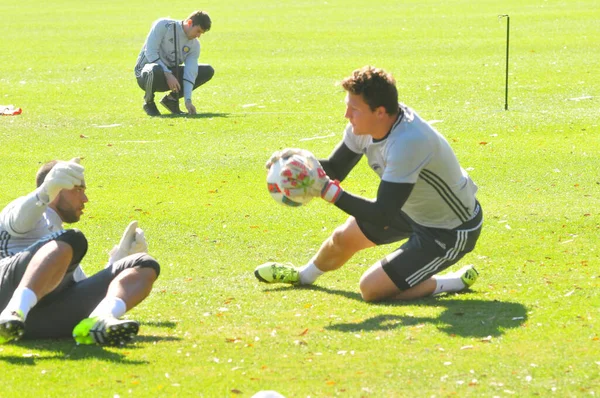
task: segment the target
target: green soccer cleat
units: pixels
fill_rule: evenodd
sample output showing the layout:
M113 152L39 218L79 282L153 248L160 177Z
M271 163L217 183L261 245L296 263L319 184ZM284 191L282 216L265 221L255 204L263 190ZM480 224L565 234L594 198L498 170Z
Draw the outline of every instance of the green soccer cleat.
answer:
M121 320L113 317L99 318L101 317L84 318L73 330L73 336L77 344L83 344L88 345L92 344L105 345L120 346L132 340L137 334L139 330L139 325L136 321L130 320Z
M15 340L19 340L23 335L25 331L25 322L23 312L19 310L13 311L8 315L4 316L0 318L0 344L4 344L10 341Z
M473 265L466 265L458 271L457 272L461 279L465 285L465 289L470 287L475 283L478 278L478 273L476 269L475 269Z
M255 276L260 282L269 283L276 283L299 284L300 280L299 272L295 267L272 262L267 262L257 267L254 272Z

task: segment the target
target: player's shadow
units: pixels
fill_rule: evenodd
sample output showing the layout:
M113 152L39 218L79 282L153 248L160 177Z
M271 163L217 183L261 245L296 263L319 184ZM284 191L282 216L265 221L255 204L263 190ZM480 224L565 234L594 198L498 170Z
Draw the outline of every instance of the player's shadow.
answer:
M219 118L227 118L231 115L229 113L213 112L207 112L205 113L199 113L192 115L186 113L182 114L162 114L158 117L163 118L179 118L196 119Z
M170 336L144 335L138 335L133 342L119 348L106 346L88 345L76 345L72 339L41 339L31 340L25 339L10 344L28 351L20 356L0 354L0 361L4 361L12 364L21 365L35 365L40 362L44 361L57 359L71 361L83 360L91 358L114 363L115 362L131 365L145 365L149 363L148 361L135 360L128 358L128 354L134 350L143 349L145 345L163 341L177 341L182 339L180 337ZM144 322L145 325L160 327L174 328L177 324L173 322Z
M354 333L362 331L390 330L405 327L412 327L424 324L431 324L436 326L438 330L448 334L466 337L485 338L489 336L496 337L502 335L506 330L521 327L527 320L527 310L525 306L519 303L506 301L470 299L459 299L452 297L427 298L408 302L402 302L402 305L411 305L411 313L399 315L393 314L382 314L355 322L332 324L325 327L327 329ZM431 316L419 316L419 308L423 308L423 312L432 307L444 309L439 315ZM399 304L381 303L379 305L397 305Z
M29 351L19 356L15 355L0 355L0 361L4 361L11 364L32 366L44 361L52 360L73 361L84 360L92 358L102 360L113 363L119 363L131 365L145 365L149 363L148 361L134 360L128 358L126 353L136 346L128 345L120 351L122 349L108 350L101 346L91 345L76 346L72 340L68 342L65 340L24 340L15 343L10 344Z
M397 308L403 306L410 306L411 314L416 313L415 315L404 315L388 314L378 315L356 322L332 324L325 327L326 329L354 333L365 331L388 330L414 326L427 323L436 325L439 330L451 335L485 338L489 336L495 337L503 334L506 330L521 327L527 320L527 308L520 303L507 301L471 299L460 299L461 293L436 296L410 301L401 301L393 300L367 304L379 307ZM365 303L360 294L356 292L336 289L331 289L315 285L294 287L293 290L312 290L340 296ZM438 308L444 308L440 315L434 316L418 316L418 307L425 309L433 307ZM273 290L282 290L289 291L290 287L279 287Z

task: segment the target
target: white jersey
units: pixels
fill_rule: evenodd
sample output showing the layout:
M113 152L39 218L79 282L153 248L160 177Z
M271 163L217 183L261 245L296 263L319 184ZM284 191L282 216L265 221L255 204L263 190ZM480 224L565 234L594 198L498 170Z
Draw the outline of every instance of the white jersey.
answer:
M51 208L44 205L38 206L37 190L28 195L17 199L7 205L0 213L0 259L11 256L27 248L38 241L52 234L63 230L62 221L57 213ZM80 265L73 274L75 280L79 281L87 278Z
M198 61L200 54L200 43L196 38L189 40L183 29L183 22L164 18L154 22L138 57L134 71L137 78L141 77L142 71L147 64L157 64L166 72L174 73L174 69L183 63L184 65L183 82L183 92L185 100L191 100L193 86L196 80L198 72ZM177 63L175 55L174 29L177 42Z
M396 121L387 137L379 141L374 141L371 135L355 135L349 123L344 133L344 142L348 148L354 152L366 155L369 165L384 181L396 183L409 183L415 185L402 209L412 220L421 225L433 228L453 229L474 217L477 187L470 178L465 170L461 168L453 151L446 139L430 125L407 106L399 104L403 115Z

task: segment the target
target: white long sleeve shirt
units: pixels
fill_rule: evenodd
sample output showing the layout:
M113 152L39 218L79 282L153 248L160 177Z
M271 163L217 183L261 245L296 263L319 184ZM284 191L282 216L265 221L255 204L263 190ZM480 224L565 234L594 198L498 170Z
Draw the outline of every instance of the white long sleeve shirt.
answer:
M63 230L63 223L59 216L54 210L39 202L38 195L38 190L17 199L8 204L0 213L0 258L8 257L24 250L41 239L49 235ZM79 281L87 278L80 264L74 274L74 280Z
M170 72L174 74L174 69L181 64L184 63L183 76L183 92L185 100L191 100L193 88L198 72L198 61L200 54L200 43L196 38L189 40L183 29L183 21L178 21L171 19L163 18L154 22L138 57L135 68L135 76L140 78L145 64L157 64L166 72ZM175 53L174 30L177 41L177 63Z

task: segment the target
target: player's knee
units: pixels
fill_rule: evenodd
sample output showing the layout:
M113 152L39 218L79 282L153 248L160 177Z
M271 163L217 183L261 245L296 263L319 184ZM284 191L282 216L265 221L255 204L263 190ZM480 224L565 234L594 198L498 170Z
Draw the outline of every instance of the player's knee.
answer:
M153 270L157 279L160 274L160 266L158 262L151 256L143 252L134 262L133 267L149 269Z
M330 238L332 244L337 250L346 252L351 251L349 252L356 251L352 243L352 239L346 228L339 227L335 229Z
M56 238L56 242L57 241L63 242L71 246L73 253L71 263L71 265L75 264L79 264L82 260L87 252L88 247L88 243L86 237L80 230L76 229L70 229L63 232L60 236Z
M372 302L377 301L378 297L377 292L369 278L364 275L360 278L359 287L362 299L367 302Z
M194 83L194 88L196 88L204 84L210 80L211 80L215 73L215 72L214 68L210 65L199 65L198 68L198 72L195 84Z
M209 80L214 76L215 72L214 68L210 65L205 65L203 70L203 74L207 82Z

